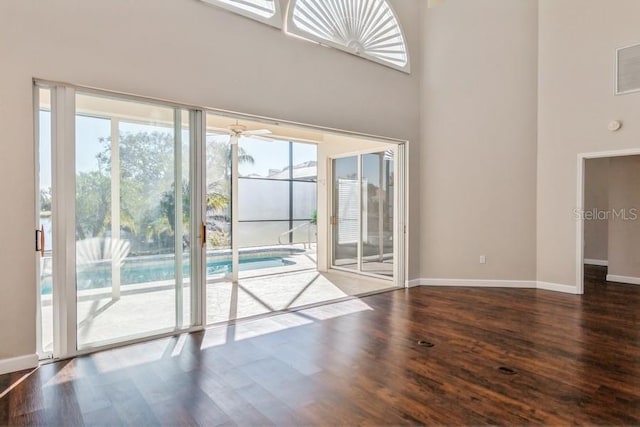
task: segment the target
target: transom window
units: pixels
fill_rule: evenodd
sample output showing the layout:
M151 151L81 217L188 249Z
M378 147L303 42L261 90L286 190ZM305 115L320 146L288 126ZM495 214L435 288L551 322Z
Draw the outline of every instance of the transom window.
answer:
M239 14L279 28L281 27L281 16L279 4L278 0L201 0L207 3L215 5Z
M406 43L398 20L387 0L291 0L288 19L287 31L291 33L374 61L408 73L410 69Z

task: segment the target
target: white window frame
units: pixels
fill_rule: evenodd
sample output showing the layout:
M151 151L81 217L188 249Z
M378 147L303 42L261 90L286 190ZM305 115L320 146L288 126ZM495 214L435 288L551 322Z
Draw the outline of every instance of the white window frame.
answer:
M406 64L402 66L363 52L358 52L354 49L344 45L325 38L319 37L300 28L294 23L294 13L298 0L290 0L288 7L286 23L284 30L287 34L291 35L326 46L334 48L350 54L397 70L409 74L411 73L410 59L409 50L406 37L400 21L396 12L388 0L383 0L394 18L403 42L406 55Z
M220 0L201 0L203 2L220 8L257 21L274 27L280 29L282 28L282 14L279 0L274 0L274 15L267 17L261 15Z

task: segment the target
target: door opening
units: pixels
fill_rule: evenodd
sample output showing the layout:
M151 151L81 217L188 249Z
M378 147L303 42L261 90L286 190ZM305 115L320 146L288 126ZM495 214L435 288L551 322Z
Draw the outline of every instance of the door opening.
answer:
M583 165L583 207L577 214L580 226L579 235L582 239L579 273L582 273L582 290L587 292L591 289L610 283L640 285L640 251L637 244L640 239L640 207L635 203L640 197L640 190L637 184L640 180L640 155L629 154L625 155L585 158Z

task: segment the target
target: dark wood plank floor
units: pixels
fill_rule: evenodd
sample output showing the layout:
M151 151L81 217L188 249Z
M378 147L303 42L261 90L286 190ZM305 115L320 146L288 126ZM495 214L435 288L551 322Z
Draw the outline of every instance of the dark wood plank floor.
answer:
M0 401L0 424L97 425L344 425L435 424L442 425L527 424L640 425L640 286L605 283L597 269L589 272L585 297L535 290L504 289L420 288L393 292L211 330L179 338L164 339L43 366L34 372ZM5 386L25 374L0 377L0 386ZM514 376L499 372L500 366L513 369ZM420 338L435 344L431 347L417 345Z

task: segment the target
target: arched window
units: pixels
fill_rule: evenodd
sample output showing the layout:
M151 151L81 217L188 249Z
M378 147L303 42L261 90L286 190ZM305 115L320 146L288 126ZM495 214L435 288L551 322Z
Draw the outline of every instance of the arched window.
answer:
M281 20L280 5L278 0L201 0L207 3L212 4L239 14L279 28L281 27Z
M410 73L410 66L407 48L401 27L395 14L387 0L291 0L287 21L287 32L308 39L351 53L399 70Z

